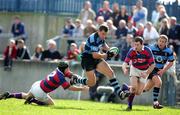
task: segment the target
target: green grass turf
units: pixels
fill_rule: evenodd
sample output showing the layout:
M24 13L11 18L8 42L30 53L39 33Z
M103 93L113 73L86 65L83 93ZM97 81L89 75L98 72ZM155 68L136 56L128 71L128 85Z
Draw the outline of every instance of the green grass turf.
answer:
M153 106L146 106L134 105L132 111L125 111L127 105L123 104L100 103L96 102L86 101L66 100L55 100L56 105L54 106L38 106L34 104L28 105L24 105L24 100L12 99L9 99L5 100L0 100L0 115L180 115L180 108L174 107L169 107L165 106L164 108L160 110L156 110L151 107Z

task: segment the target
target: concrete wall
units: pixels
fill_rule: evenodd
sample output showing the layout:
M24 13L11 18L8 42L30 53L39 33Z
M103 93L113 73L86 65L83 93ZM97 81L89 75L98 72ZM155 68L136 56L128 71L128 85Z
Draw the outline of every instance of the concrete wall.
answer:
M56 68L57 63L38 62L34 62L24 61L25 62L20 61L16 61L13 65L12 71L4 71L3 67L0 68L0 92L8 91L13 92L27 92L30 88L33 83L38 80L44 79L45 76L50 72ZM65 91L61 88L60 88L50 94L55 98L72 99L77 99L78 97L78 92L66 91ZM135 98L135 99L134 103L141 104L151 104L152 100L151 93L149 92ZM113 64L112 66L117 76L117 78L121 84L124 82L129 83L129 77L125 77L122 73L120 66L116 66ZM81 75L82 71L80 64L78 64L72 63L71 66L72 71L80 75ZM85 92L81 94L81 99L89 99L89 96L87 92ZM105 82L109 82L108 81L105 77L104 82L104 84L106 84ZM2 65L2 60L0 60L0 64ZM127 101L121 101L124 103Z

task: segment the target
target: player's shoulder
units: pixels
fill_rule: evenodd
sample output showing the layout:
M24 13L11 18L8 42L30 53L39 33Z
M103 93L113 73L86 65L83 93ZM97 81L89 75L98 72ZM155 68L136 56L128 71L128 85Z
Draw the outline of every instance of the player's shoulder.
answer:
M144 50L151 50L150 46L144 46Z
M129 54L133 54L134 51L135 53L135 47L134 49L133 47L129 49Z
M163 50L168 53L173 53L173 51L168 47L167 47Z
M157 50L158 48L157 49L157 44L153 44L148 46L147 47L151 50Z
M135 48L133 47L129 49L129 52L135 51Z
M97 31L96 33L92 33L89 37L88 40L89 38L89 42L95 42L98 37Z
M146 55L151 54L152 54L153 51L154 50L149 47L151 46L144 46L144 51L148 54Z

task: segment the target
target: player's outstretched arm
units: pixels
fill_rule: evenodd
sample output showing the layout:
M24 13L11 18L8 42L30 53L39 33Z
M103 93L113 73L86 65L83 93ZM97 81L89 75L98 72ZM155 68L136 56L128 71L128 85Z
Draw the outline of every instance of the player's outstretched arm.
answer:
M125 62L123 62L122 67L122 68L124 75L128 75L128 70L127 67L128 69L128 64Z
M72 91L88 91L89 89L89 87L87 86L70 86L68 89Z
M173 62L169 62L168 64L164 66L165 67L158 72L158 73L161 77L173 64Z
M155 64L151 64L147 70L147 74L149 75L153 70L155 68Z
M141 77L145 78L144 79L152 72L155 67L155 64L151 64L147 70L147 72L143 72L141 73Z

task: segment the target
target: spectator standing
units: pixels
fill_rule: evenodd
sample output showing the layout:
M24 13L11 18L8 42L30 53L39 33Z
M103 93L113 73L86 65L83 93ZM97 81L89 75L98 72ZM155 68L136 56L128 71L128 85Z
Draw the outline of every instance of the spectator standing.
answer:
M115 39L115 33L117 29L113 24L112 20L107 20L107 25L109 29L107 36L108 39Z
M73 19L69 17L65 20L65 24L63 28L63 37L69 39L67 41L68 46L67 49L69 49L71 43L75 43L75 40L71 39L68 38L72 38L73 37L73 33L75 29L75 25L72 20Z
M127 24L129 20L129 16L128 15L126 6L122 5L121 8L119 18L119 20L125 20L126 22Z
M148 8L143 7L143 1L142 0L138 0L136 4L136 10L134 11L133 20L136 24L136 28L139 24L139 23L143 23L141 24L146 25L148 12L147 9Z
M76 18L75 24L75 28L73 33L73 37L78 38L82 38L83 37L84 27L81 23L81 20L77 19Z
M11 28L11 32L13 35L14 38L15 36L18 40L19 37L25 41L26 40L25 31L25 27L23 22L21 22L20 18L17 16L15 16L14 21Z
M87 20L87 25L84 29L84 37L90 37L88 36L97 31L96 27L95 26L92 22L92 20Z
M104 17L102 16L98 16L96 22L96 28L99 28L99 26L105 23Z
M178 57L178 61L180 64L180 24L177 23L177 21L176 17L170 17L170 27L168 36L169 38L169 43L174 46L175 53L176 53Z
M161 35L162 34L167 36L169 31L169 24L167 19L166 18L162 20L161 23L159 30L159 34Z
M137 29L133 24L132 20L131 22L130 20L127 25L128 34L133 34L131 35L135 36Z
M120 20L119 25L119 26L116 31L115 36L116 34L116 39L123 39L123 37L126 37L128 30L127 29L125 20Z
M124 61L128 52L133 45L133 38L134 38L132 34L127 34L126 41L123 45L122 43L121 50L120 58L122 62Z
M120 15L119 17L120 13L119 4L118 3L114 3L113 6L113 11L111 17L112 22L113 20L113 25L117 28L119 24L120 18L119 20Z
M169 17L166 12L166 9L165 8L161 8L159 12L158 24L159 22L160 24L162 20L166 18L167 20Z
M159 37L159 35L157 31L154 27L151 22L148 22L146 25L146 29L145 27L143 35L144 39L144 44L147 45L154 44Z
M154 26L156 26L159 18L159 11L160 7L159 6L161 5L159 1L157 1L155 5L155 7L156 9L152 11L152 13L151 22L152 22Z
M84 7L81 11L78 17L82 22L83 25L86 26L87 26L87 20L92 20L92 22L95 22L96 14L92 8L91 7L91 2L90 1L86 1L84 5Z
M4 62L4 70L11 70L12 64L14 59L15 60L16 59L17 51L15 43L15 40L11 39L10 38L9 44L5 49L3 54Z
M112 10L110 8L109 1L104 0L106 1L103 2L103 7L99 9L98 14L97 12L97 17L96 18L100 16L103 16L104 17L104 21L107 21L109 18L110 20L110 18L112 14Z
M66 37L72 37L73 35L73 31L75 28L75 26L73 22L72 23L72 18L68 17L65 21L65 24L63 28L63 36Z

